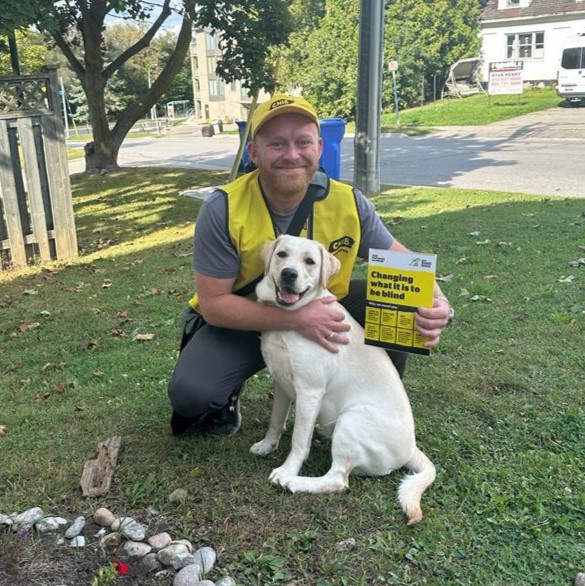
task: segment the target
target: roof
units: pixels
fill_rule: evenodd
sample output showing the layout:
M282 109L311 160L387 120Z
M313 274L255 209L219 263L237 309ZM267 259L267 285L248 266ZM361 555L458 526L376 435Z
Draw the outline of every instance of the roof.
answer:
M576 12L585 12L585 2L573 0L533 0L528 7L517 7L498 10L498 0L488 0L485 5L481 13L480 21L498 20L502 20L550 15L559 15Z

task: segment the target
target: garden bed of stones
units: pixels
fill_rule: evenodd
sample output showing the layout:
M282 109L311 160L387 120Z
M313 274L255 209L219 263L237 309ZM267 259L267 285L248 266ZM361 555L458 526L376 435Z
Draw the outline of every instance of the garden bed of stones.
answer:
M48 514L39 507L34 507L20 513L0 514L0 583L12 586L95 586L100 586L114 583L105 579L98 581L100 569L117 568L116 584L143 586L236 586L235 579L219 573L216 566L217 556L213 548L207 546L196 549L187 539L175 539L166 527L142 523L128 516L117 516L105 508L100 508L90 517L78 516L73 519Z

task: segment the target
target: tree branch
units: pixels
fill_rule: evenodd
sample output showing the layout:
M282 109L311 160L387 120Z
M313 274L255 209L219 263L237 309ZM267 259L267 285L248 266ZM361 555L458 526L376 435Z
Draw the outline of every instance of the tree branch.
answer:
M85 75L85 70L81 63L77 58L59 31L51 31L50 33L51 35L73 69L82 82L83 85Z
M188 15L193 4L194 0L185 0L186 8L174 52L148 92L139 100L132 102L117 119L116 124L112 130L112 140L121 142L134 123L156 103L167 89L170 82L180 70L184 63L191 41L193 24L191 19Z
M122 53L104 69L103 74L104 81L108 79L127 61L143 49L149 46L152 39L158 31L164 22L171 13L170 4L170 0L165 0L160 14L150 28L141 39Z

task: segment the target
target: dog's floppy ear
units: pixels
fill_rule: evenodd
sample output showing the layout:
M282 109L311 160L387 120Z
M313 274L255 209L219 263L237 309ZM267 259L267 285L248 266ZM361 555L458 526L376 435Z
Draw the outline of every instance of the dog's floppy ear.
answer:
M341 267L341 263L334 255L327 251L323 245L320 245L321 255L321 263L320 284L323 289L326 289L329 281L334 275L338 273Z
M270 241L263 244L260 249L260 254L262 259L264 263L264 275L268 274L270 264L274 250L278 241L280 237L274 240Z

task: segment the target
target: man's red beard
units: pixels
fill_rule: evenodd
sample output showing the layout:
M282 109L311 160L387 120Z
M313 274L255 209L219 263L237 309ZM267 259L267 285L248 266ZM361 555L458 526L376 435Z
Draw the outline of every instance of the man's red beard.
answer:
M317 170L317 166L303 167L303 172L291 174L283 173L277 168L272 168L265 173L265 177L275 188L281 195L294 195L307 189L308 185L313 178Z

